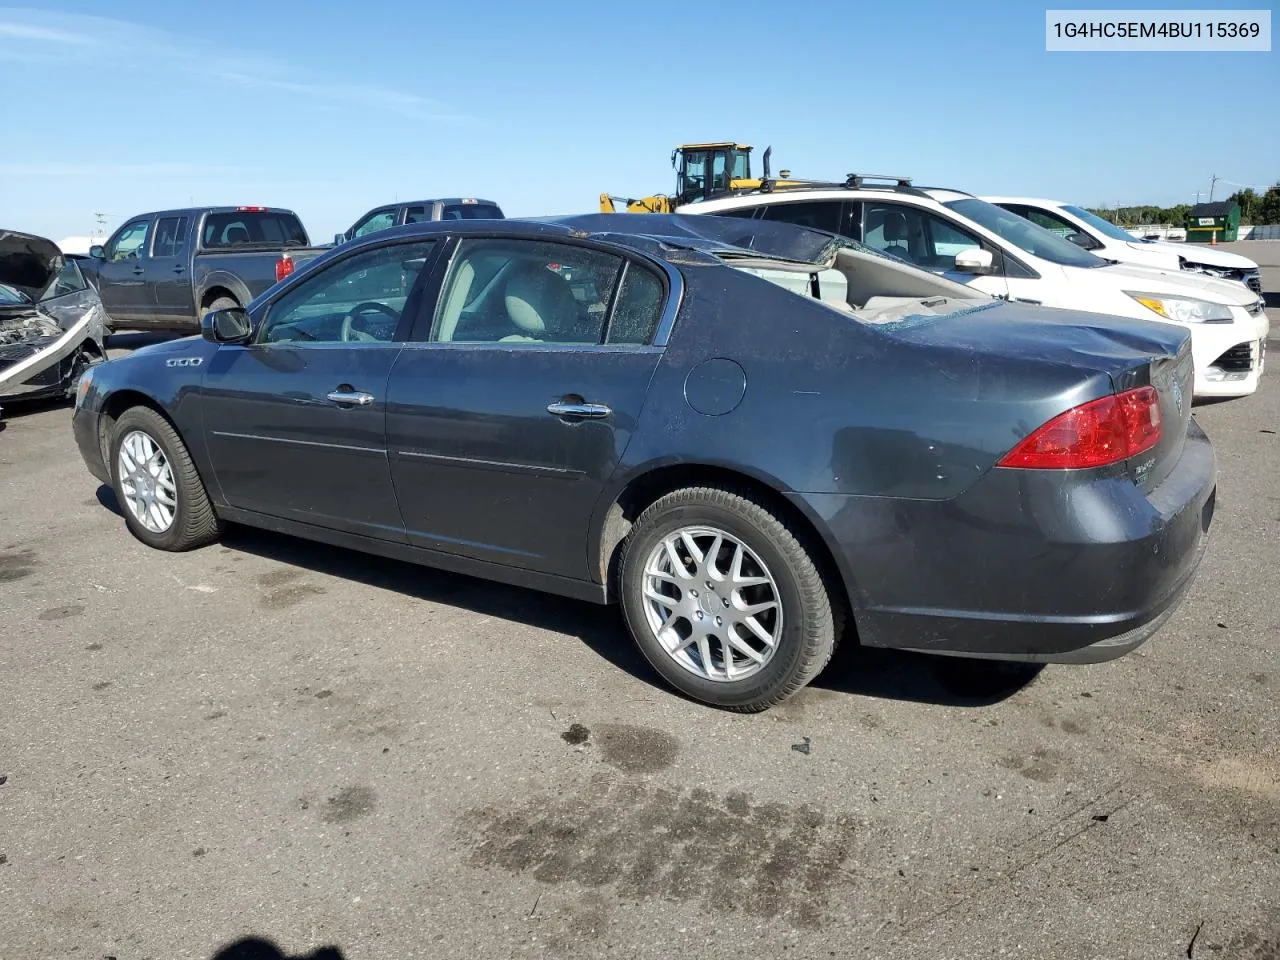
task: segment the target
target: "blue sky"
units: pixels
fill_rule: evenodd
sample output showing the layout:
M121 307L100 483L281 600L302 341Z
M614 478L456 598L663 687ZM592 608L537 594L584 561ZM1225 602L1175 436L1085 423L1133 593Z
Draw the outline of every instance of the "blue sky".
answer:
M66 0L54 8L0 7L0 68L9 136L0 166L2 225L59 238L90 233L95 211L106 212L111 229L136 212L191 203L264 203L296 209L314 238L327 239L379 202L435 195L482 195L518 216L595 210L599 192L636 196L671 189L670 150L684 140L739 139L772 151L774 165L801 176L836 177L855 170L899 174L973 191L1046 195L1090 205L1191 200L1213 174L1244 185L1280 180L1280 53L1045 53L1043 4L952 2L811 8L740 0L732 4L557 2L541 3L230 2L187 4L146 0L111 5Z

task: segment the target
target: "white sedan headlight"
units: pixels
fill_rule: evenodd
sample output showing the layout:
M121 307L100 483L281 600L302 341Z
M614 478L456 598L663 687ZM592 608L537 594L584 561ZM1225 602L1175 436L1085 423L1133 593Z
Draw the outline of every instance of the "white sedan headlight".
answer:
M1127 295L1163 318L1184 323L1229 323L1233 319L1230 306L1203 300L1149 293L1125 291Z

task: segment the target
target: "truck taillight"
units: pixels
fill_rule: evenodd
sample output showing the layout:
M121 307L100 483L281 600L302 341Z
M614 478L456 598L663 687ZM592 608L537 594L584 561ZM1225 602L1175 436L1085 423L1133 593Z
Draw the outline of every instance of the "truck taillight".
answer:
M1129 459L1155 446L1161 437L1161 418L1158 394L1154 388L1145 386L1095 400L1073 408L1050 420L1024 438L997 463L1003 467L1039 469L1073 469L1099 467Z
M295 265L291 255L285 254L275 263L275 276L276 282L279 282L292 273Z

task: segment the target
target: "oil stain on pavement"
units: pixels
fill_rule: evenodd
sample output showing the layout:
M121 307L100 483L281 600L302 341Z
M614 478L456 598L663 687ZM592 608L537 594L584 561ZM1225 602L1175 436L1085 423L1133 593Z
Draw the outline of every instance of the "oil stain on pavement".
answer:
M847 877L846 865L855 858L855 817L843 813L833 816L814 806L759 802L739 791L722 797L702 789L667 788L644 782L619 782L611 775L597 775L576 794L535 796L512 808L483 807L463 816L459 837L470 847L473 866L498 868L554 885L573 883L589 888L612 887L620 899L638 901L660 898L695 902L716 913L728 910L759 918L778 918L798 928L817 928L844 899L839 895Z

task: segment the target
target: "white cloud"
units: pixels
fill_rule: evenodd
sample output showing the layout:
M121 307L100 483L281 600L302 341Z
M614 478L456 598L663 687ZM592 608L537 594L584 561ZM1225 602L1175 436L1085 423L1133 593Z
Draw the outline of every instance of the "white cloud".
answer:
M142 61L153 65L161 61L174 70L198 78L236 84L241 87L287 92L323 104L354 105L429 121L468 121L467 117L454 114L444 104L409 91L370 85L308 81L298 66L263 53L242 50L233 57L222 52L211 67L208 46L135 22L96 16L58 13L25 8L0 7L0 60L23 60L32 53L32 41L44 41L39 53L42 60L63 56L77 63L85 63L86 47L92 47L92 62L99 68L113 64L129 65Z
M0 38L14 38L20 40L31 40L54 43L79 45L93 43L92 39L84 35L31 24L0 22Z

